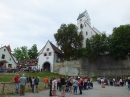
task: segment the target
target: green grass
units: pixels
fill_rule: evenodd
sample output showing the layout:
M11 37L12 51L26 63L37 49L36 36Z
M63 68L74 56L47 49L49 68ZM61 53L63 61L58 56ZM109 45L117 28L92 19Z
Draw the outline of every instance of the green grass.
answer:
M40 81L44 79L43 78L47 77L48 75L49 78L54 77L59 77L60 75L56 73L44 72L38 72L34 73L32 72L28 72L26 73L19 73L21 77L23 75L21 74L25 74L25 76L32 76L33 77L38 76L40 80ZM0 82L8 82L12 81L14 77L16 74L14 73L2 73L4 74L0 74Z
M37 75L40 80L39 85L39 91L44 90L44 86L43 79L48 76L49 78L53 77L57 77L55 78L60 77L60 75L56 73L44 72L38 72L34 73L32 72L29 72L25 73L19 73L20 76L22 76L22 74L25 74L26 78L28 76L36 77ZM4 74L0 74L0 83L3 82L14 82L13 79L16 74L14 73L2 73ZM15 89L14 83L10 83L12 84L6 84L5 89L5 95L9 95L7 96L11 95L14 95ZM31 92L31 89L29 84L27 84L25 88L25 92ZM5 97L5 96L1 94L1 93L0 91L0 97ZM2 84L0 84L0 90L1 92L2 86Z

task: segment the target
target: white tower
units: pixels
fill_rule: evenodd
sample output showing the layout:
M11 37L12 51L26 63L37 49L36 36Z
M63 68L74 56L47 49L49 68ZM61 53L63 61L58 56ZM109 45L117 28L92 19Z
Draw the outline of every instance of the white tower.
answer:
M77 22L78 32L81 32L82 30L84 38L83 43L83 47L86 47L87 42L89 39L90 37L91 39L91 36L96 34L100 34L100 30L99 32L96 28L92 27L94 28L91 28L91 20L87 11L86 9L83 13L79 14L78 19L77 17Z

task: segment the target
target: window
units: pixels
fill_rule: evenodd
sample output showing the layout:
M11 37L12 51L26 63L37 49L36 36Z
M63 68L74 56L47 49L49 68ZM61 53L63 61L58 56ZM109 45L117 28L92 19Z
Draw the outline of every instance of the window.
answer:
M11 57L9 60L11 61Z
M88 35L88 32L86 30L86 35Z
M6 51L6 49L3 50Z
M49 52L49 56L51 56L51 52Z
M8 64L8 67L11 68L12 68L12 64Z
M3 53L1 58L4 59L5 59L5 55Z
M86 24L84 24L85 26L86 28Z
M47 56L46 52L45 54L44 52L44 56Z
M82 23L81 25L80 23L80 29L84 28L83 27Z
M49 51L49 48L47 48L47 51Z
M89 39L87 37L86 42L86 47L88 45Z

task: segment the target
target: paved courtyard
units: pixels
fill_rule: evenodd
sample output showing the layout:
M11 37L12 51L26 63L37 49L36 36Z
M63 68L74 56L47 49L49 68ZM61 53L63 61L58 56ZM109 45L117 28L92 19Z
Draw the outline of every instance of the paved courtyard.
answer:
M83 95L74 95L70 93L66 93L66 97L130 97L130 91L128 91L126 86L122 87L108 86L105 87L107 88L101 88L101 86L95 82L94 83L94 88L90 90L83 90ZM49 90L46 90L42 91L38 93L25 93L25 96L21 96L17 95L18 96L11 96L14 97L50 97L48 96L49 94ZM57 97L60 97L60 92L56 93L58 94Z

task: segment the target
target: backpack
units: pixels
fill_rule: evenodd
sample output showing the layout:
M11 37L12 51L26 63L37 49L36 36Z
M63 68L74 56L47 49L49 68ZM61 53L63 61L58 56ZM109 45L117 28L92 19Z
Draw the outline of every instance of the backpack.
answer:
M39 79L37 77L35 80L35 83L38 83L39 81Z

